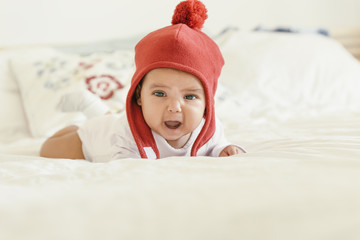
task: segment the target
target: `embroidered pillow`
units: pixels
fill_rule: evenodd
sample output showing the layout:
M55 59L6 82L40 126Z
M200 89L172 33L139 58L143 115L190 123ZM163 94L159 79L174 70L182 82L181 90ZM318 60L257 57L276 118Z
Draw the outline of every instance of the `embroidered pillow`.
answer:
M12 69L18 82L30 130L33 137L48 137L61 128L73 124L80 124L85 118L82 113L67 113L59 112L56 107L62 95L67 92L81 88L85 88L97 95L114 111L118 112L124 110L126 94L134 68L133 59L133 53L130 51L120 51L109 53L96 53L86 56L82 56L75 54L65 54L53 49L38 49L25 52L11 59Z

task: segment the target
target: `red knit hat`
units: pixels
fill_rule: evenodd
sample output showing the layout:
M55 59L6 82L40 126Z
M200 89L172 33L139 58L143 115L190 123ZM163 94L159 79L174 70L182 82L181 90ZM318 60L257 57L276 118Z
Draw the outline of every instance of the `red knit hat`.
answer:
M135 60L136 68L127 97L126 104L127 117L131 131L135 140L142 158L159 158L159 152L150 128L149 128L144 119L142 114L141 107L138 105L134 95L136 87L146 74L150 71L157 68L171 68L183 71L194 75L200 80L204 88L206 103L205 123L200 133L192 146L191 156L196 156L197 151L212 137L215 131L214 95L216 91L218 78L221 72L224 62L222 55L217 45L214 41L201 31L202 26L207 16L207 11L203 3L197 0L188 0L180 3L175 10L172 21L172 25L152 32L143 38L135 47Z

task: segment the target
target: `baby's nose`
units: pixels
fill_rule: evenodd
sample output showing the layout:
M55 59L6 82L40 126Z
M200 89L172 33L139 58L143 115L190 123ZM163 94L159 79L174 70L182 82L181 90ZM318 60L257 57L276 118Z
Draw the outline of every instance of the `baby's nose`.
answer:
M181 102L179 100L175 99L170 99L169 102L168 107L168 111L174 113L181 112Z

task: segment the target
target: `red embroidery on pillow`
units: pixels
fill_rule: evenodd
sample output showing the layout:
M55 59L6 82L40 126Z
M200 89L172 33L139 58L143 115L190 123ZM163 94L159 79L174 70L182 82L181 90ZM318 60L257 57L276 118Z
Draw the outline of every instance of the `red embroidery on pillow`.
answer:
M125 87L113 76L109 75L102 75L98 76L91 76L87 78L86 79L87 89L102 99L106 100L112 98L112 97L117 89L121 89Z
M95 64L90 64L83 62L79 62L79 66L83 68L85 70L87 70L93 67Z

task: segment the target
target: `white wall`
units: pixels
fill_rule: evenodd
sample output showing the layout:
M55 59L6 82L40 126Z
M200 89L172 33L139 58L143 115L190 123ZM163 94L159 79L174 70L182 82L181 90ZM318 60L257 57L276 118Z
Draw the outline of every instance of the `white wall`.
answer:
M170 24L172 13L179 0L0 0L0 46L23 44L42 43L74 42L130 36L137 33L146 32ZM360 0L203 0L208 9L209 17L205 25L206 29L215 32L228 25L238 26L242 29L251 29L260 24L266 26L293 26L305 28L312 28L323 27L331 29L338 28L351 28L360 27Z

